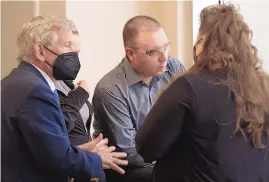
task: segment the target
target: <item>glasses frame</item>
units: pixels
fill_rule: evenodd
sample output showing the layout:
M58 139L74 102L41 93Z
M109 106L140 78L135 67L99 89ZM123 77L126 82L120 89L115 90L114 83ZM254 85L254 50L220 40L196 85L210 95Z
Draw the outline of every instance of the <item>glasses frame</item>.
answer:
M138 50L143 53L149 56L153 56L150 52L158 51L160 53L166 53L168 47L170 50L171 44L170 40L165 46L159 48L151 49L146 50L144 49L133 47L129 47L127 48Z

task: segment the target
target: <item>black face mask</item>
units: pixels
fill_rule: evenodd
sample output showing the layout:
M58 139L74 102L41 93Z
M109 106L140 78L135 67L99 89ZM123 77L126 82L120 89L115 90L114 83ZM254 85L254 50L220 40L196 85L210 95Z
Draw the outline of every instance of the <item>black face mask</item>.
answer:
M79 59L78 54L77 52L72 52L64 53L59 55L54 52L48 48L44 46L44 47L52 53L56 55L57 57L53 66L51 65L46 61L47 64L53 68L53 77L57 80L75 80L76 77L81 67Z

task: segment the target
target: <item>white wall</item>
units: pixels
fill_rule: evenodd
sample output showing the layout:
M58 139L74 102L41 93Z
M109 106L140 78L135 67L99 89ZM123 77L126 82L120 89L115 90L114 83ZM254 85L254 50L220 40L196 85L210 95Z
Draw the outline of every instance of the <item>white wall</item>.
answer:
M177 4L177 27L175 30L177 33L177 56L183 63L185 68L188 69L193 63L193 52L192 54L193 46L193 2L191 1L178 1ZM169 17L172 14L168 14Z
M197 37L198 31L200 24L200 13L205 7L219 3L218 2L218 0L193 0L193 31L192 29L193 33L193 45L195 42Z
M1 78L2 78L8 75L12 69L18 66L18 61L16 61L16 57L18 53L18 48L17 50L16 42L17 36L23 24L34 16L47 14L58 15L65 15L65 1L42 1L36 0L34 1L1 1L1 60ZM19 12L19 14L15 13Z
M135 10L131 7L136 3L132 2L127 2L123 3L119 2L85 2L87 1L75 2L67 2L67 17L75 22L76 25L80 34L81 44L81 51L79 55L80 57L82 67L76 80L86 79L90 87L90 91L93 95L93 91L96 84L103 75L118 64L124 55L123 42L122 44L121 34L122 28L125 20L133 15Z
M17 36L23 23L29 19L34 16L34 3L32 2L27 1L23 2L17 1L18 2L10 1L2 1L1 4L1 52L1 78L2 78L8 74L15 67L17 67L18 63L16 60L16 56L18 51L16 44ZM21 10L25 10L19 16L15 16L14 12L20 12Z
M228 1L240 6L240 12L243 16L253 32L253 45L256 46L259 52L258 53L259 57L263 60L263 67L265 71L269 73L269 49L268 45L269 39L269 23L268 19L269 15L269 1L263 1L259 0L255 1L241 1L235 0L237 1Z
M269 73L269 54L268 47L267 43L269 42L269 22L267 19L269 16L269 1L262 0L252 1L243 0L239 1L240 0L236 0L232 1L223 1L225 2L232 3L240 6L240 12L243 16L250 27L253 31L253 45L257 47L259 52L258 53L259 57L263 60L263 69ZM199 26L199 19L197 19L201 10L205 7L211 5L215 3L218 3L218 0L194 0L193 3L193 15L194 13L193 22L193 33L194 41L195 41Z

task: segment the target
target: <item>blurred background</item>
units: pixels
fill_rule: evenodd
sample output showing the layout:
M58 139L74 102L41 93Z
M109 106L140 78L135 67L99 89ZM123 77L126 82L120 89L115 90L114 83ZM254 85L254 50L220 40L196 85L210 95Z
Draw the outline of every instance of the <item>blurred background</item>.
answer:
M170 55L177 57L181 60L185 67L188 68L193 64L192 55L192 48L196 38L199 26L199 13L204 7L218 3L218 0L169 1L104 1L100 0L92 1L45 1L38 0L34 1L1 1L1 78L7 75L18 63L16 60L17 53L16 38L22 25L28 20L34 16L47 14L56 15L62 15L74 21L79 31L82 44L80 55L82 68L76 80L86 79L89 85L92 94L96 84L102 76L115 67L121 60L124 56L124 51L122 37L122 30L125 22L132 17L140 14L152 16L158 20L162 25L172 43L172 49ZM254 33L253 44L258 48L260 57L264 62L264 69L269 72L269 49L267 44L269 40L269 22L267 19L269 16L269 1L240 1L224 1L240 5L240 11L249 25L252 29Z

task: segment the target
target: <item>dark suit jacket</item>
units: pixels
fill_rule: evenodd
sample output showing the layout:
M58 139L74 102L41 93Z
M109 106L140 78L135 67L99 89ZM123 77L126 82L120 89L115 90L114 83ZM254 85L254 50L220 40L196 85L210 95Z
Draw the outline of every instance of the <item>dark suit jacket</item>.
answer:
M1 93L2 98L1 118L1 164L2 182L68 182L68 176L88 178L89 182L93 178L98 178L101 182L104 178L101 159L97 154L87 152L70 145L67 131L62 113L60 107L57 102L57 98L51 90L48 84L39 71L35 67L28 63L22 62L19 67L14 69L10 74L1 81L2 86Z

